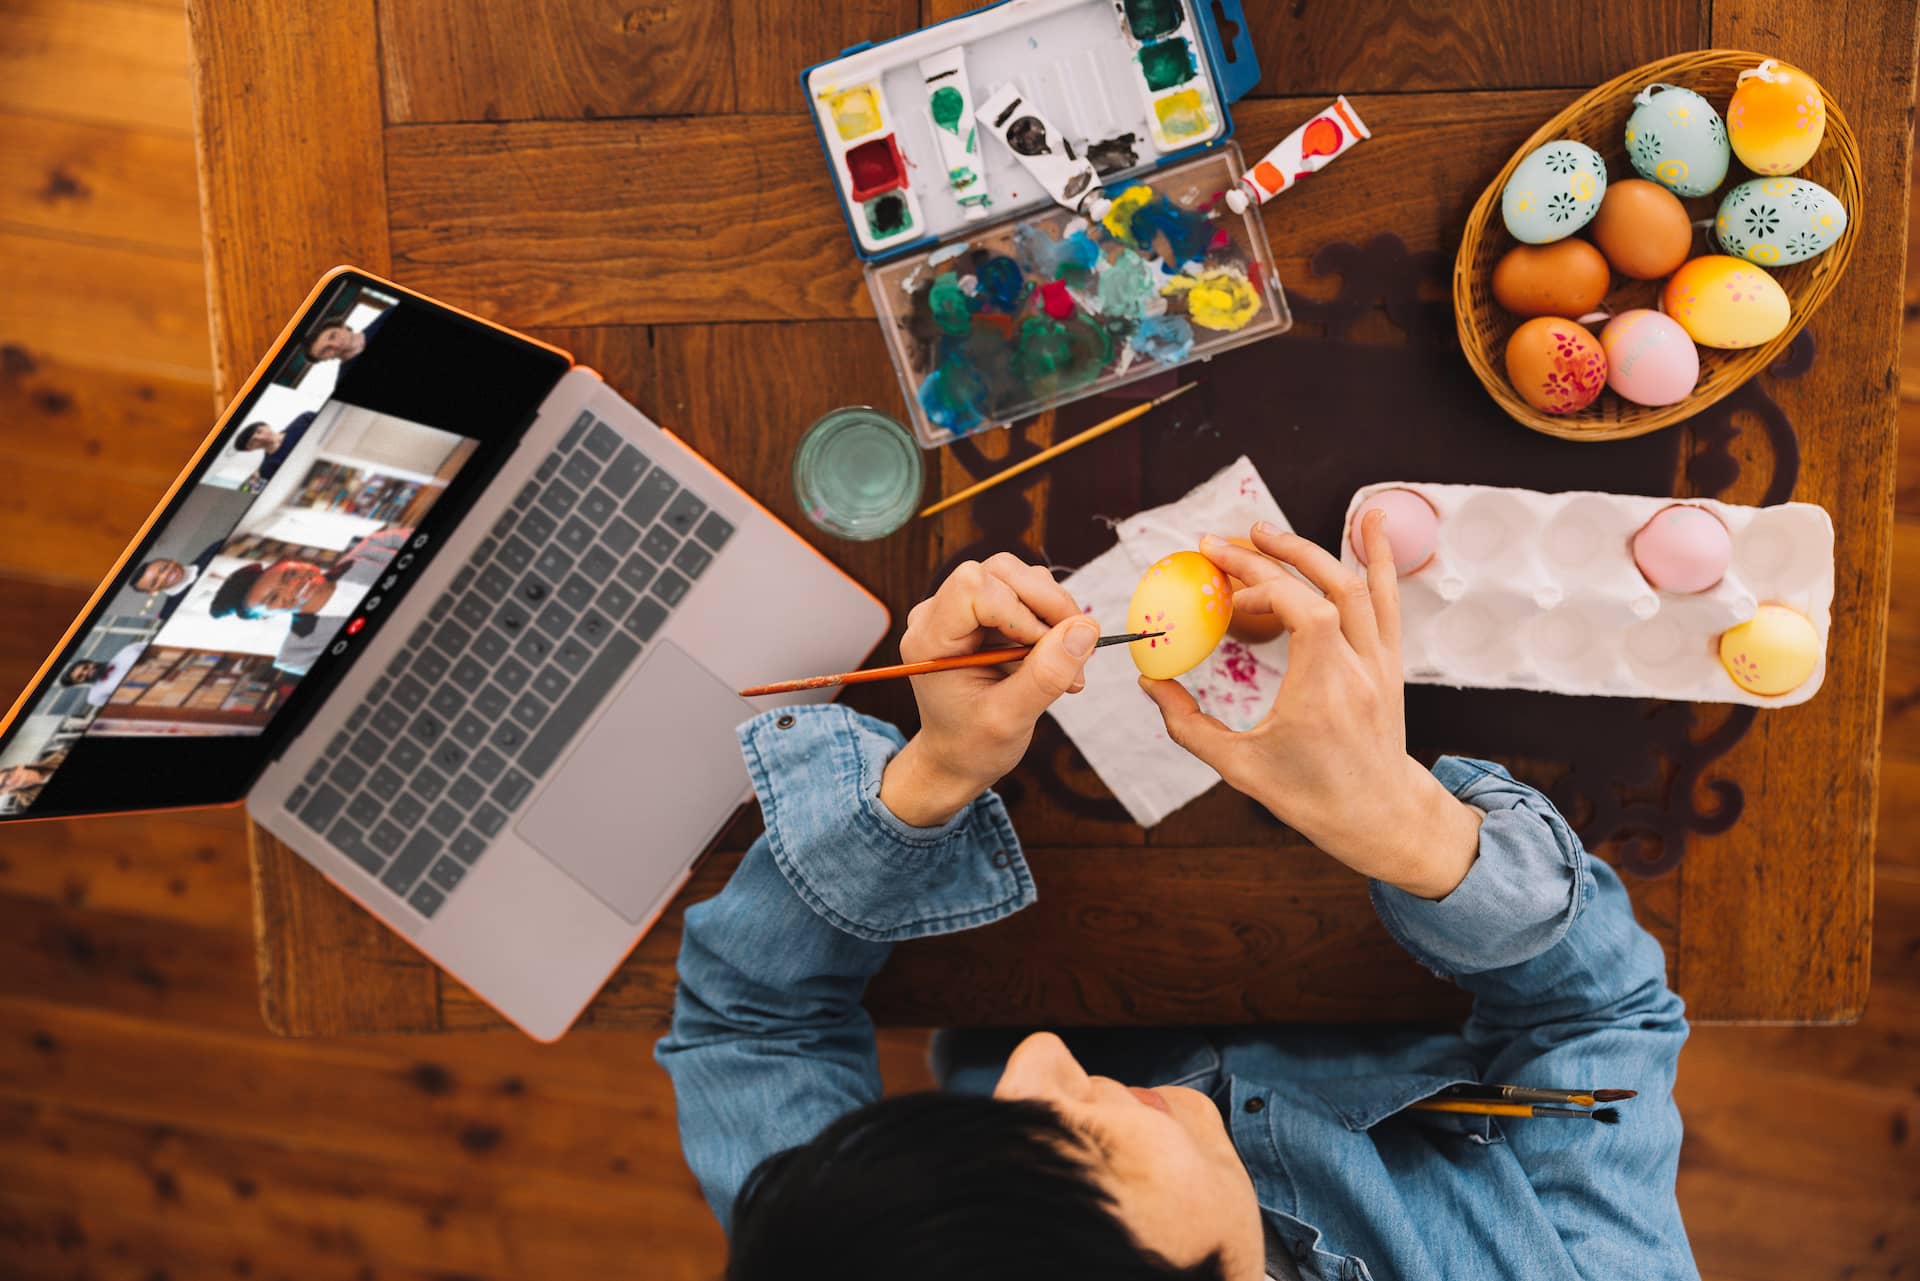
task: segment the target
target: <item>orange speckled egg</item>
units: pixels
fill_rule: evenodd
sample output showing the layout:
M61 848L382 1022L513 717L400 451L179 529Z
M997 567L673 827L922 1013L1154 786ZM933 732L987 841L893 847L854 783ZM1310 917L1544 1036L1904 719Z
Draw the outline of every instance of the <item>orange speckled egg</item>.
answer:
M1165 635L1132 642L1128 648L1141 674L1153 679L1170 679L1185 673L1209 657L1224 635L1232 617L1231 596L1225 574L1198 551L1179 551L1152 564L1139 582L1128 609L1128 632L1160 631Z
M1753 172L1765 176L1795 173L1813 156L1823 138L1825 125L1824 101L1819 85L1803 71L1768 58L1757 67L1742 73L1729 105L1726 121L1729 141L1734 154Z
M1661 306L1699 345L1723 349L1740 349L1758 346L1779 335L1789 323L1792 307L1783 289L1766 270L1728 255L1708 255L1688 261L1667 281Z
M1606 385L1607 369L1604 352L1598 340L1581 325L1561 317L1541 317L1522 324L1507 342L1505 359L1508 376L1517 392L1534 408L1548 414L1575 413L1592 403Z
M1605 297L1611 282L1607 261L1595 247L1583 239L1570 237L1543 245L1520 245L1505 253L1493 270L1491 286L1497 304L1518 316L1579 316L1597 308Z
M1641 280L1662 278L1681 266L1692 248L1693 228L1684 205L1672 192L1655 183L1635 178L1611 184L1589 229L1610 266L1629 277Z

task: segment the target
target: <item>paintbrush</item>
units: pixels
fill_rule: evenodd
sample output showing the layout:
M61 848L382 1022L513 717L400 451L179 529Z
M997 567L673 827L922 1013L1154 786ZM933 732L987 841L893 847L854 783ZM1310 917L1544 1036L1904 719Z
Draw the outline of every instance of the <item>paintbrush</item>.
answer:
M1576 1091L1506 1085L1463 1085L1450 1086L1444 1093L1445 1097L1507 1102L1576 1105L1589 1108L1601 1103L1624 1101L1638 1096L1636 1091L1620 1089L1599 1089Z
M1411 1109L1432 1112L1507 1117L1544 1117L1589 1119L1605 1125L1618 1124L1619 1110L1610 1106L1589 1112L1582 1109L1458 1099L1428 1099L1411 1105Z
M938 513L1138 418L1153 409L1196 387L1199 383L1188 383L1145 403L1132 407L1041 451L1037 454L1001 471L986 479L938 501L922 510L918 516L925 517Z
M741 697L756 697L908 677L956 669L997 665L1019 661L1032 651L1032 646L1013 646L907 664L901 664L837 674L817 676L751 687L737 691ZM1094 647L1099 648L1164 635L1160 630L1100 637Z

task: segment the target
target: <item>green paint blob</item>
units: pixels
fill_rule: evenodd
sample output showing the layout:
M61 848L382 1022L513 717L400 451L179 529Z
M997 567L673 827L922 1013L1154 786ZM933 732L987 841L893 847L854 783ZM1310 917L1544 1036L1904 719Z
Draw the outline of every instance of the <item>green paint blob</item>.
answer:
M934 91L930 97L929 104L933 119L937 126L946 131L957 135L963 115L964 103L963 95L953 86L942 86Z
M1197 69L1191 48L1185 38L1176 38L1145 46L1139 51L1138 58L1149 89L1156 92L1172 88L1192 78Z
M967 333L973 323L970 301L959 285L957 274L950 272L937 277L931 287L928 300L930 309L937 324L947 333L957 335Z
M1097 292L1103 315L1135 321L1142 318L1158 292L1155 275L1141 254L1122 248L1117 257L1100 275Z
M1082 388L1097 379L1112 355L1112 342L1105 330L1079 319L1063 322L1044 316L1032 316L1020 326L1014 373L1025 382L1032 397L1043 398Z
M1130 31L1136 40L1144 42L1172 33L1182 21L1178 0L1123 0Z

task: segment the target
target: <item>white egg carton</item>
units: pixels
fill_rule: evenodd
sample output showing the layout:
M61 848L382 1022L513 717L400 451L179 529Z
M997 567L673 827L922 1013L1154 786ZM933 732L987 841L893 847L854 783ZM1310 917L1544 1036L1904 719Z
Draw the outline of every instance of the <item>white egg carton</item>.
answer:
M1586 492L1557 493L1473 485L1384 482L1357 490L1347 509L1341 546L1344 563L1360 568L1352 543L1353 512L1381 489L1406 488L1425 498L1440 515L1435 555L1424 567L1400 579L1404 672L1408 683L1537 690L1569 694L1661 698L1779 708L1811 699L1824 680L1834 584L1832 520L1823 508L1803 502L1760 508L1708 501ZM1678 502L1705 508L1725 522L1732 539L1731 566L1721 583L1700 594L1656 591L1634 565L1630 540L1656 513ZM1819 637L1821 659L1806 683L1783 695L1762 698L1738 687L1719 661L1717 644L1724 631L1751 618L1761 603L1786 604L1809 617Z

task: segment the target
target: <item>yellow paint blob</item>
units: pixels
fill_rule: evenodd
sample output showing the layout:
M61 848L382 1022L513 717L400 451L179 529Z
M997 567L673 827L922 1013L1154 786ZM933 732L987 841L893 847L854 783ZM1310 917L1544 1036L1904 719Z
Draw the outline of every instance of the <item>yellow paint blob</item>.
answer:
M1132 229L1133 218L1140 209L1155 199L1156 195L1152 188L1143 184L1130 187L1113 199L1110 209L1102 221L1102 226L1117 239L1130 246L1139 247L1133 238Z
M1213 125L1204 101L1198 90L1188 88L1155 101L1155 111L1161 131L1169 138L1187 138L1206 132Z
M836 129L843 140L852 140L878 130L882 123L878 100L872 86L864 86L832 95L828 100L829 111L834 120Z
M1196 667L1214 651L1232 620L1232 599L1226 576L1208 559L1196 551L1180 551L1155 562L1141 579L1129 605L1127 629L1131 632L1160 631L1164 635L1130 643L1129 651L1140 672L1151 679L1172 679Z
M1186 295L1191 323L1206 329L1231 332L1244 327L1260 310L1260 298L1246 274L1236 266L1207 267L1191 276L1176 276L1161 292L1170 296Z
M1753 618L1723 633L1718 650L1722 663L1736 684L1748 692L1765 697L1783 695L1799 687L1812 675L1821 657L1820 641L1811 620L1797 610L1778 604L1761 605Z

